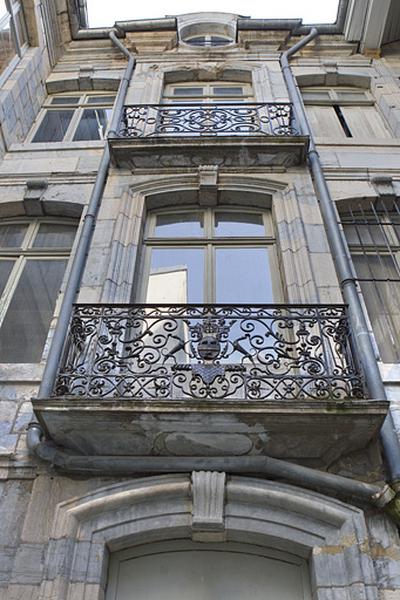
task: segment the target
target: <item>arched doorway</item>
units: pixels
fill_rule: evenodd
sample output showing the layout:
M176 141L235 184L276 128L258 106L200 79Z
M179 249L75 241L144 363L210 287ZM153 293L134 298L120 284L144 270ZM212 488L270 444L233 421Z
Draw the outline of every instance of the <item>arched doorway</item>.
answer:
M230 600L307 600L311 598L306 561L294 555L274 550L261 546L233 543L195 543L188 540L179 540L138 546L115 553L111 556L106 600L159 600L162 596L162 600L222 600L226 598Z

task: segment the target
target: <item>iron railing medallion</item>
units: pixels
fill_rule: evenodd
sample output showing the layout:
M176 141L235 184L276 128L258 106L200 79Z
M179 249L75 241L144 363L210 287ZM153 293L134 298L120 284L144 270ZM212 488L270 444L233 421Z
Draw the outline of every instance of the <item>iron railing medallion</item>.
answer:
M271 400L275 401L360 399L365 397L363 382L354 359L345 306L338 305L76 305L53 395L57 397L82 397L90 399L183 400Z

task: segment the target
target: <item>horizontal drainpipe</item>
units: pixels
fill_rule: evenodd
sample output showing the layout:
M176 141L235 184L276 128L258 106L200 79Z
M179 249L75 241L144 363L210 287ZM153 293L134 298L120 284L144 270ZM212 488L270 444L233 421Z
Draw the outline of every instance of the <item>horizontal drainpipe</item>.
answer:
M299 50L318 35L318 30L314 27L307 36L281 55L280 60L283 74L294 110L297 121L303 135L309 136L310 140L308 155L309 164L328 240L345 302L349 308L349 318L358 358L362 368L370 397L376 400L386 400L386 393L375 355L364 310L361 303L349 256L347 245L344 239L338 223L336 210L324 174L321 162L309 124L301 94L289 64L289 59ZM390 410L381 429L380 436L390 474L391 483L396 489L400 489L400 445L396 432L392 414Z
M400 526L400 501L391 487L387 485L378 486L291 463L286 461L265 456L235 457L203 457L101 456L73 455L49 442L44 441L43 431L39 423L31 423L27 433L27 445L31 452L41 459L62 471L84 475L121 476L131 476L141 473L173 473L206 470L231 473L261 475L274 479L283 480L298 486L341 496L354 498L371 504L386 511Z
M74 304L80 287L98 213L108 173L110 162L110 152L107 142L104 148L90 200L73 260L69 277L48 356L38 396L40 398L49 398L52 394L54 383L61 359L65 340L67 336L69 324ZM135 59L117 38L114 32L110 32L109 36L112 41L129 60L120 83L111 121L110 130L115 130L118 126L128 87L135 65Z

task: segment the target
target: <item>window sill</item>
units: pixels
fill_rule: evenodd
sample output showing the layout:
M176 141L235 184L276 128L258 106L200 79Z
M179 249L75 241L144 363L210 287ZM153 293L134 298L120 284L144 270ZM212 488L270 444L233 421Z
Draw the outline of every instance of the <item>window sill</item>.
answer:
M48 151L73 150L71 151L86 149L99 149L105 147L105 140L92 140L94 141L66 142L58 142L36 143L31 142L19 143L15 143L11 145L9 151L12 152L22 152L26 151L33 152Z

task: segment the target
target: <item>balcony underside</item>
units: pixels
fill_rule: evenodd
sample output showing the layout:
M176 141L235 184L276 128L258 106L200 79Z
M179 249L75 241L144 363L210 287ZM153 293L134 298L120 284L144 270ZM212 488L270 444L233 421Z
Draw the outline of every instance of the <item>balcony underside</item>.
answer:
M290 460L298 460L309 465L327 465L342 455L363 448L377 436L387 411L388 403L383 401L352 400L330 401L245 401L241 400L209 401L100 400L72 397L33 401L35 413L39 421L56 443L76 452L91 455L119 455L138 456L142 455L179 456L269 455Z
M132 169L141 168L145 169L197 167L202 164L215 165L226 168L255 167L287 167L296 166L304 162L308 145L308 138L300 136L247 136L243 135L219 136L180 135L165 137L160 136L148 138L110 138L109 142L111 155L114 163L121 168Z

